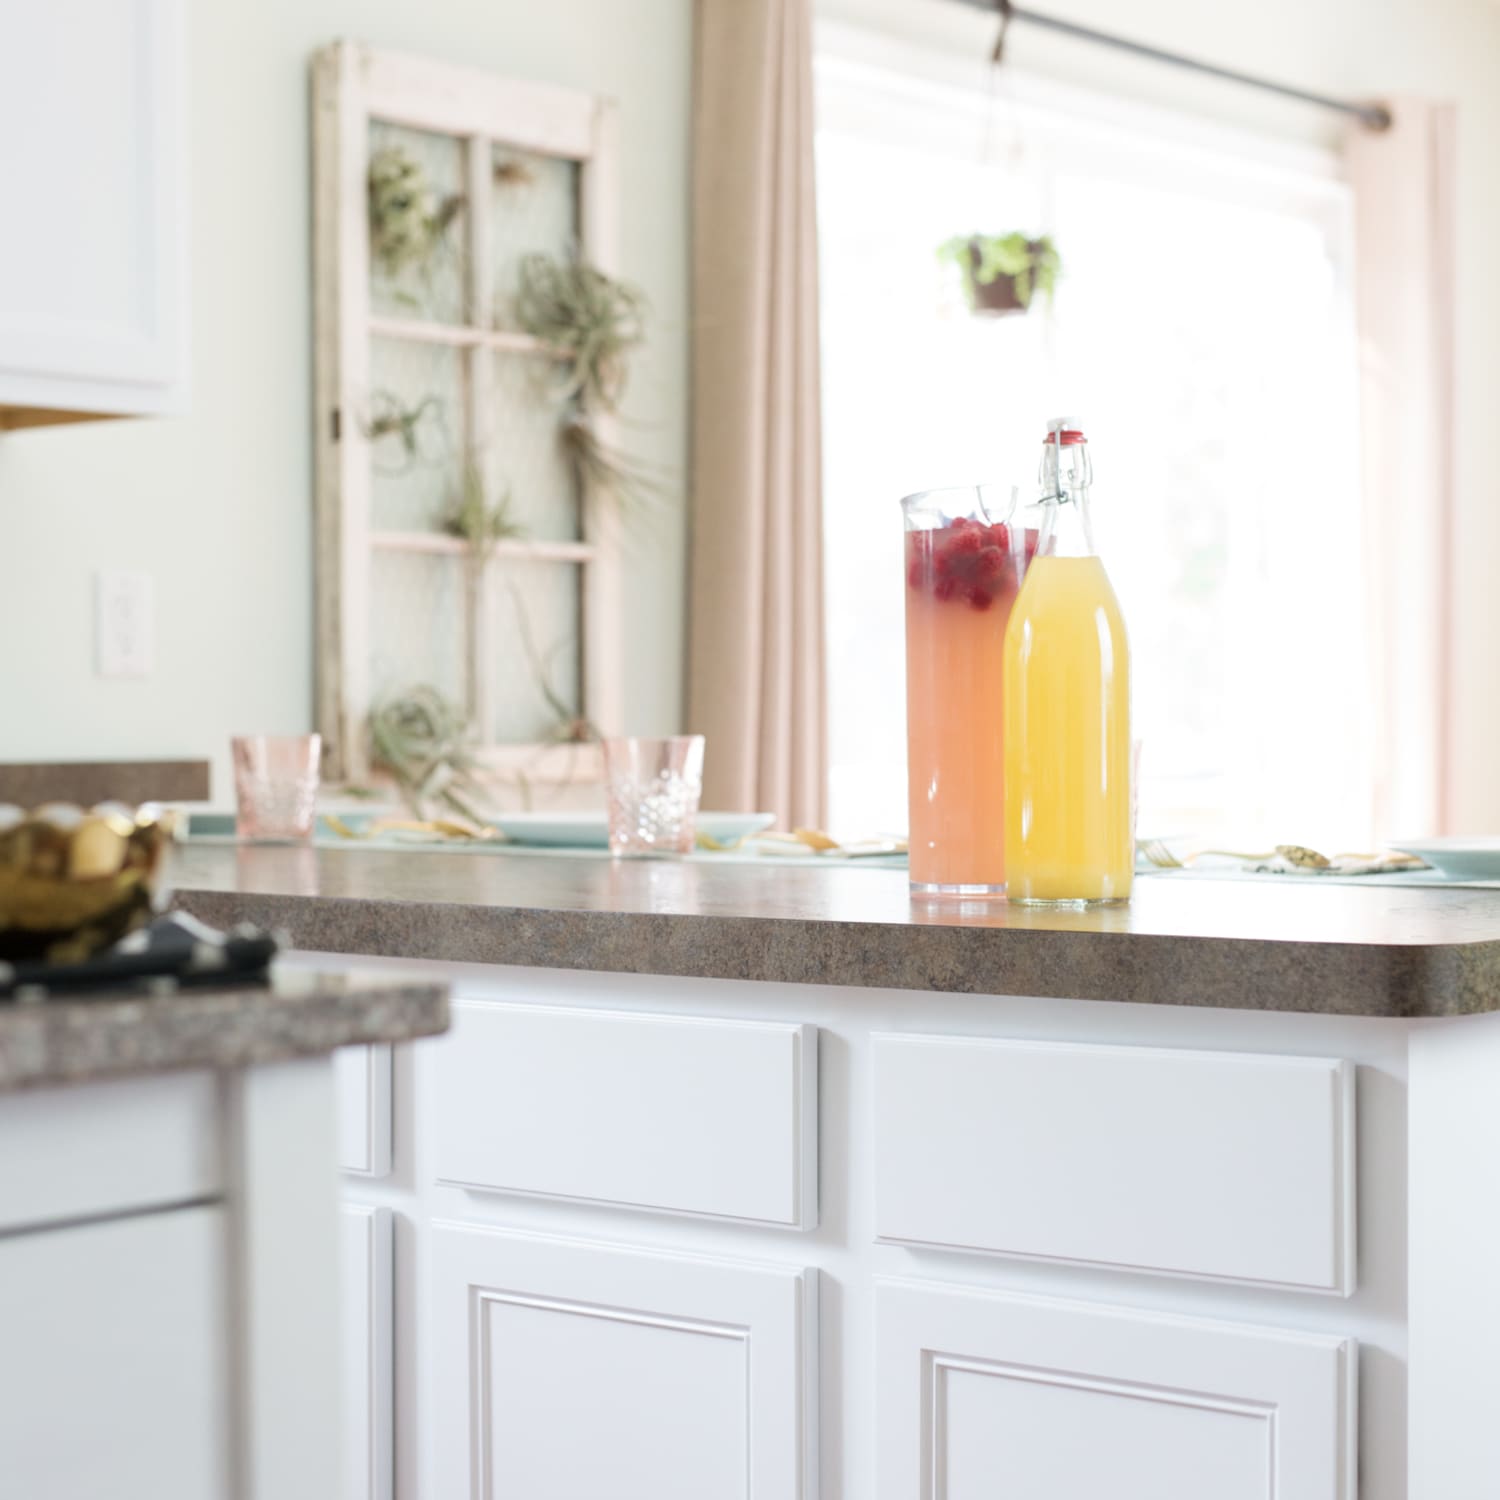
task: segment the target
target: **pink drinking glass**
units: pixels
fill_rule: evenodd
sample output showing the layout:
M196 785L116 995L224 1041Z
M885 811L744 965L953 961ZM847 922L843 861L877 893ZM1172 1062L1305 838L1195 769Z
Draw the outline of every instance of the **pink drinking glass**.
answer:
M311 838L315 819L315 806L320 777L321 735L314 734L295 736L244 736L231 739L237 806L237 836L244 842L302 842Z
M696 820L701 789L704 737L694 735L659 738L617 738L603 741L610 852L616 856L692 853L695 843Z

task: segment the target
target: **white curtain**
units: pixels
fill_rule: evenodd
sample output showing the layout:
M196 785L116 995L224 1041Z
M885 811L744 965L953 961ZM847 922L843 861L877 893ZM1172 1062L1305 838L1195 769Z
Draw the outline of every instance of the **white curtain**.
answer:
M1348 171L1355 195L1357 273L1356 298L1361 367L1362 478L1365 490L1378 741L1375 827L1385 837L1448 831L1448 743L1451 720L1452 622L1450 607L1454 450L1455 111L1450 105L1400 97L1390 103L1394 124L1382 133L1358 127L1347 144Z

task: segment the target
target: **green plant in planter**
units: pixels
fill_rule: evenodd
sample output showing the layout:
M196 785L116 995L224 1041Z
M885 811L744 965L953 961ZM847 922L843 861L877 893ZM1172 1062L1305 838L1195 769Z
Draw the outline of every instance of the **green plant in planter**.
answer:
M1045 294L1050 304L1061 269L1061 258L1049 235L1032 239L1019 231L1001 235L974 235L953 237L938 248L939 260L956 264L962 272L965 290L971 311L1027 311L1037 290Z

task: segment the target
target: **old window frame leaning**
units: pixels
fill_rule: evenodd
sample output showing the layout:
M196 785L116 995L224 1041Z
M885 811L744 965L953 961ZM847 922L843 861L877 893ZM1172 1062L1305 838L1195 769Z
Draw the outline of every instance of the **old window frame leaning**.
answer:
M376 531L371 522L372 454L364 424L354 418L368 398L373 336L457 348L462 372L462 424L466 443L484 431L495 400L487 351L546 357L542 344L522 333L496 329L489 213L462 212L452 232L466 236L466 322L442 323L372 314L367 186L369 127L373 119L459 139L466 192L470 206L489 201L495 145L578 164L578 245L582 257L608 274L616 273L616 108L607 98L340 41L317 53L313 65L317 720L326 744L325 774L359 782L369 776L365 723L371 704L371 570L377 549L462 556L470 544L438 533ZM619 724L619 562L605 503L585 486L579 497L582 539L569 541L499 540L489 557L577 564L579 569L582 716L605 727ZM599 779L599 755L594 745L485 744L479 757L494 772L523 772L531 782ZM468 617L468 707L475 725L494 724L497 586L489 566ZM607 444L616 441L608 413L592 413L591 424Z

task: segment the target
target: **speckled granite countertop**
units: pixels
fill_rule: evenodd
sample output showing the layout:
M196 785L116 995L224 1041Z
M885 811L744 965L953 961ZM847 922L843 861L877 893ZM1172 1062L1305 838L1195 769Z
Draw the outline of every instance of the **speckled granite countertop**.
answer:
M760 863L630 861L531 854L187 845L176 851L173 875L178 905L219 927L245 920L287 930L300 950L617 972L1389 1017L1441 1017L1500 1010L1500 891L1167 878L1141 879L1131 905L1083 913L1030 911L997 903L913 903L902 871Z
M0 1003L0 1092L187 1068L233 1068L328 1052L345 1045L402 1041L445 1031L448 1024L447 986L437 982L393 980L388 974L369 976L296 971L278 976L271 986L245 983L181 990L174 994L48 1000L32 1004Z

